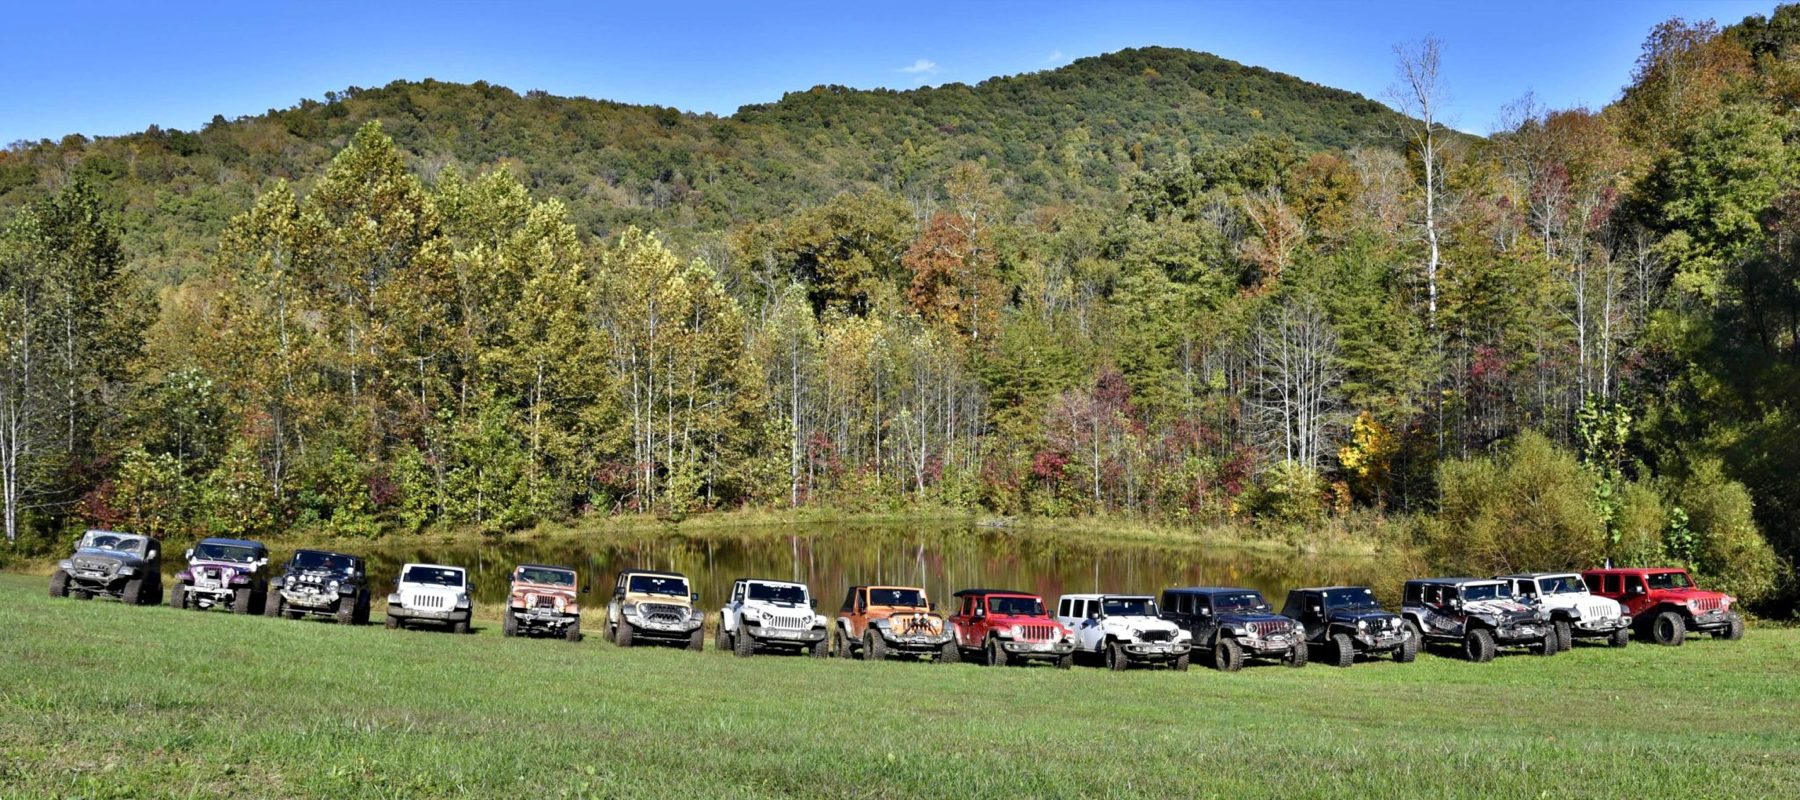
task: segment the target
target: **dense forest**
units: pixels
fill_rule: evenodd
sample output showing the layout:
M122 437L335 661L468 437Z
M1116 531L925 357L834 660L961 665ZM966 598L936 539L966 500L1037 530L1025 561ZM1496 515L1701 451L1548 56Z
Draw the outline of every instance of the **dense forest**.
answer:
M1490 570L1676 561L1754 602L1792 595L1800 473L1800 284L1789 213L1800 214L1800 6L1726 27L1673 20L1650 32L1630 83L1606 109L1543 109L1527 96L1508 108L1506 129L1482 139L1447 130L1435 41L1399 49L1396 111L1353 95L1198 53L1152 48L1089 58L1055 71L905 92L820 87L723 118L433 81L354 90L201 130L18 144L0 154L0 457L8 541L25 551L89 523L180 537L309 531L368 537L467 525L497 532L589 515L652 514L675 519L710 510L820 506L850 510L960 509L998 515L1135 517L1180 526L1234 525L1289 538L1361 536L1416 547L1445 569Z

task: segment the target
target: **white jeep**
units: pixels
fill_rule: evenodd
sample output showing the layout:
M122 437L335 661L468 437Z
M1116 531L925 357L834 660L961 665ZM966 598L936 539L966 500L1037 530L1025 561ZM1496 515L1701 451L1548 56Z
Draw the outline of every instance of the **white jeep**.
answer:
M1498 578L1512 583L1515 599L1538 608L1553 624L1560 650L1568 651L1574 638L1604 638L1611 647L1625 647L1629 642L1632 619L1617 601L1591 594L1582 577L1576 573L1520 573Z
M427 622L442 624L455 633L468 633L471 614L471 608L466 571L459 567L431 564L408 563L402 567L396 591L388 595L386 627L391 629L405 627L408 623Z
M1123 670L1133 664L1165 663L1182 672L1189 667L1192 634L1175 623L1161 618L1154 599L1149 596L1093 594L1072 594L1059 597L1057 620L1073 631L1076 652L1100 655L1110 670Z
M820 659L828 655L828 619L816 613L816 603L805 584L758 579L741 579L734 582L729 603L721 609L715 644L716 649L745 657L753 655L757 649L805 652Z

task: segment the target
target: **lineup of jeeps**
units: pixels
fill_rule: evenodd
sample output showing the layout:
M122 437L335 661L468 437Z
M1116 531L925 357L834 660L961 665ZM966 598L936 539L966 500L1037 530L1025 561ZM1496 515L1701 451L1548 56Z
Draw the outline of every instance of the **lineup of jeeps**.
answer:
M1255 589L1228 587L1171 588L1155 594L1064 593L1052 607L1035 593L998 589L956 591L950 614L941 613L922 586L851 585L834 617L819 614L817 598L804 582L738 578L717 618L714 649L744 657L773 652L872 661L905 659L1004 666L1042 662L1066 670L1080 657L1112 670L1159 666L1185 672L1194 658L1221 672L1237 672L1254 659L1300 668L1315 660L1341 667L1382 656L1407 664L1431 644L1479 664L1508 647L1547 657L1571 649L1578 638L1624 648L1633 636L1676 647L1691 633L1737 641L1746 629L1731 595L1699 589L1688 570L1677 568L1611 568L1582 571L1416 579L1405 582L1398 611L1385 609L1368 586L1293 588L1279 612ZM363 557L313 548L294 551L275 576L268 547L251 540L207 537L186 551L165 592L161 541L138 534L91 529L49 576L51 597L112 598L131 605L167 603L172 607L300 619L311 615L347 625L369 623L373 589ZM677 572L630 569L618 572L599 624L606 638L619 647L659 644L702 650L707 616L687 577ZM501 619L502 634L582 641L582 597L590 590L574 568L522 563L513 568ZM467 634L473 621L470 578L463 566L406 562L384 607L386 628L424 626Z

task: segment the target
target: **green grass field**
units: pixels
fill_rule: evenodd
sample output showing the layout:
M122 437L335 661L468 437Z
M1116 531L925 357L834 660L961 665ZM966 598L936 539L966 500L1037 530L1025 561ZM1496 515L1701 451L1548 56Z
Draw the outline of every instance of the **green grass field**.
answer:
M1478 666L1427 652L1413 665L1361 664L1351 669L1259 667L1241 673L1024 669L733 656L666 649L621 650L593 635L586 642L504 639L492 623L470 636L128 607L107 601L49 600L42 578L5 574L0 575L0 797L160 798L165 797L1066 797L1794 797L1800 779L1800 630L1757 628L1736 644L1699 639L1675 650L1635 643L1624 651L1585 646L1550 659L1521 655Z

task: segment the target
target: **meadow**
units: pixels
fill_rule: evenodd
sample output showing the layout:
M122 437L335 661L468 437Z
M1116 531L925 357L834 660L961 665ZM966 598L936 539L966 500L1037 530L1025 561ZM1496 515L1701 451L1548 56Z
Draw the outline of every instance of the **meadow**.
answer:
M1800 630L1757 627L1738 643L1696 640L1681 648L1581 646L1557 657L1509 656L1479 666L1427 651L1415 664L1361 663L1351 669L1256 667L1231 676L1197 667L1189 673L855 662L761 655L746 660L715 652L618 648L592 634L583 643L503 638L492 619L471 635L358 627L49 599L41 577L0 573L0 798L789 797L1620 797L1793 797L1800 772Z

